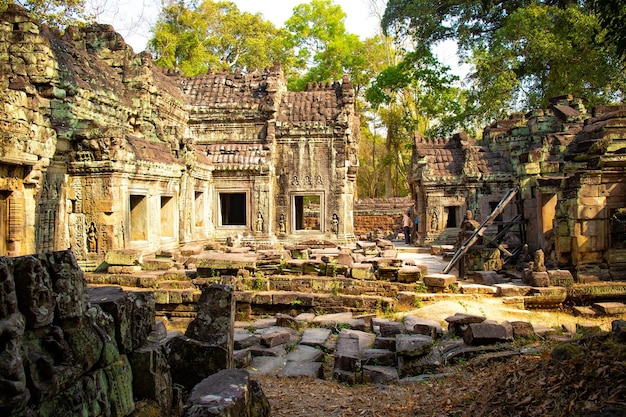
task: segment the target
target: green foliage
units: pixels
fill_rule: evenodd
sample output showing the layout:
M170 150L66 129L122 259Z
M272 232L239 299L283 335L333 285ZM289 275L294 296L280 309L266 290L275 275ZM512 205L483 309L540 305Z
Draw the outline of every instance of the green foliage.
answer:
M293 90L304 90L308 82L322 82L340 80L344 74L349 74L355 83L364 82L362 74L369 65L367 59L367 51L365 45L357 35L347 33L345 27L346 13L331 0L313 0L309 3L302 3L295 7L292 15L285 23L287 34L285 45L287 49L294 49L296 56L294 67L296 71L289 79L288 85Z
M430 48L445 40L453 40L458 43L461 56L474 67L470 77L468 101L471 109L468 113L475 115L475 122L484 122L497 117L513 108L525 109L545 107L550 97L567 94L583 98L591 106L619 100L625 91L625 76L619 61L619 41L624 37L622 29L612 31L617 34L613 39L605 28L623 28L624 13L623 0L613 1L601 10L605 13L599 17L591 11L586 1L543 1L521 2L510 0L487 2L477 0L432 2L428 0L389 0L383 19L383 27L412 37L416 48ZM598 43L606 39L605 48L599 48ZM616 15L609 11L620 10Z
M415 292L418 293L426 293L428 292L428 288L426 284L422 281L418 281L417 283L416 281Z
M285 32L274 27L271 22L263 20L261 15L242 12L232 2L205 0L196 7L183 2L175 3L163 8L158 20L153 29L153 36L148 45L155 56L157 64L166 68L179 68L186 76L191 76L206 73L212 68L222 68L248 70L267 67L279 60L287 71L292 58L289 50L283 47Z
M614 47L617 55L621 60L623 64L626 63L626 33L624 29L626 26L626 0L591 0L589 3L598 20L601 30L598 34L602 34L599 39L599 42L610 49Z
M341 283L337 280L333 280L331 284L331 294L335 296L339 295L340 293Z
M16 4L21 6L27 10L36 20L53 28L64 29L68 26L77 26L94 20L94 16L86 12L86 0L80 0L0 0L0 12L5 11L9 4Z

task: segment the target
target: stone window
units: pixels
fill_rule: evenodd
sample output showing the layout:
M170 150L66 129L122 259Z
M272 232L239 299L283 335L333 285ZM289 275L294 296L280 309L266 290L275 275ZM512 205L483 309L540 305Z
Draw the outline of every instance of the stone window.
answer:
M147 197L144 195L130 195L129 204L130 202L130 241L143 241L147 240L147 231L148 209Z
M449 206L444 208L445 215L447 220L446 221L446 228L455 228L459 226L457 221L458 215L457 217L458 206Z
M196 227L202 227L204 224L204 193L200 191L195 191L194 196L194 211L195 221L194 223Z
M309 230L320 231L322 222L322 199L320 194L307 194L305 195L294 195L293 200L294 220L295 230L298 231Z
M626 249L626 208L621 208L614 211L611 217L611 249Z
M175 235L176 214L175 199L171 196L161 196L160 220L161 226L161 237L174 237Z
M219 193L220 215L220 226L245 226L248 224L247 219L247 194L244 192L238 192L230 193L223 192Z

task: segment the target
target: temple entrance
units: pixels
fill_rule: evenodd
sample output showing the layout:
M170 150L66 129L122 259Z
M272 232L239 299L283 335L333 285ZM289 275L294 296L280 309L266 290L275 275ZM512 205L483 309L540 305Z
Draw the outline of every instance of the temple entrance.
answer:
M219 196L220 200L220 204L221 226L247 226L247 202L246 193L220 193Z
M613 211L610 220L610 225L611 233L610 231L611 240L610 245L612 249L626 249L626 208L620 208Z
M293 205L295 221L294 222L296 231L307 230L321 231L321 195L294 195Z

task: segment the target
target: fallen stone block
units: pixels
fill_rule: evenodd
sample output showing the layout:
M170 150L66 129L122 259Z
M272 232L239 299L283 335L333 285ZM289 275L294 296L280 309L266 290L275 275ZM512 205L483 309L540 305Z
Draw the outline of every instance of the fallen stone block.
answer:
M528 339L536 336L534 329L531 323L522 321L512 321L510 323L512 330L513 338L516 339L523 338Z
M397 368L390 366L364 365L362 375L362 383L383 384L389 384L397 382L399 379Z
M182 417L230 417L234 416L243 417L265 417L270 415L270 404L257 381L250 379L249 372L242 370L223 370L204 379L192 389L186 402L187 406L183 413Z
M292 337L296 338L296 332L292 329L284 327L273 326L265 329L261 329L257 330L256 334L260 337L260 343L264 346L270 348L289 342L292 338Z
M602 302L598 303L594 303L592 307L607 315L618 315L626 313L626 304L618 302Z
M440 338L443 334L443 330L440 324L433 320L426 319L411 315L404 316L404 325L408 333L412 333L416 334L427 335L434 339Z
M366 349L373 347L375 339L376 339L376 335L365 331L360 330L348 329L342 329L340 334L347 334L357 338L359 342L359 346L360 352Z
M310 377L315 378L324 379L323 364L322 362L294 361L287 361L286 365L282 369L278 374L279 377Z
M549 278L551 285L569 288L574 285L574 278L571 272L567 270L547 270Z
M396 341L395 336L393 337L377 337L375 340L374 346L373 347L377 349L385 349L391 351L395 351L396 347Z
M342 332L339 335L336 345L334 363L334 369L352 372L360 371L361 367L359 341L358 336Z
M452 336L462 337L467 326L472 323L480 323L486 320L486 318L482 316L478 316L461 313L457 313L453 316L448 317L444 320L448 323L448 331Z
M239 350L244 349L257 344L260 343L260 339L259 335L253 333L246 329L242 329L236 328L234 331L234 349Z
M286 345L284 344L278 345L270 348L259 344L250 347L249 349L254 357L261 356L277 357L279 356L284 357L287 353Z
M294 349L290 351L286 358L287 362L293 361L302 362L322 362L324 359L324 352L319 349L310 346L304 345L297 345Z
M156 402L161 406L163 410L171 410L173 398L172 381L167 356L166 345L161 340L161 343L150 343L130 353L128 358L133 374L132 382L134 399L139 400L152 400Z
M625 341L626 343L626 320L614 320L612 323L612 333L616 341L624 343Z
M472 275L473 280L475 284L489 285L489 286L500 283L504 283L504 277L495 271L475 271Z
M398 334L405 333L405 325L402 323L394 321L385 321L379 323L378 326L379 330L379 334L383 337L392 337Z
M363 365L393 366L397 365L397 358L395 352L385 349L370 348L364 350L361 354L361 360Z
M453 283L457 282L457 276L450 274L428 274L423 277L424 284L429 287L443 288L447 288Z
M234 366L233 353L233 349L193 339L183 335L173 338L168 342L168 346L170 353L168 360L171 370L172 379L173 383L179 384L190 390L196 384L208 376L225 369L232 369Z
M512 328L509 323L505 324L488 323L482 322L484 323L472 323L468 325L463 335L464 342L469 345L483 345L508 342L513 340Z
M422 335L416 335L398 334L396 337L396 352L398 357L403 356L414 357L423 356L431 351L433 346L433 340L430 336Z
M280 371L285 366L287 362L285 358L281 356L269 357L271 356L259 356L253 358L250 365L248 369L251 374L273 375L277 375Z
M564 287L534 287L530 293L524 297L524 301L525 307L529 308L534 307L551 307L560 305L567 299L567 289Z
M313 347L317 347L325 349L328 340L331 334L331 330L326 328L309 328L304 330L300 343L301 345L305 345Z

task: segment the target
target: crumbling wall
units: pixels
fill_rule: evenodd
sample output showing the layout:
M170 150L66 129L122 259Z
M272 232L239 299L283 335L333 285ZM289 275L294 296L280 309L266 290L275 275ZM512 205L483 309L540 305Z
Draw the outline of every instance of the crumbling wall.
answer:
M0 354L0 378L3 388L0 394L0 414L7 416L56 416L61 415L128 416L136 409L132 386L133 376L127 354L142 345L154 326L154 301L150 293L135 293L132 302L134 312L118 322L98 306L89 303L84 277L71 251L63 251L15 258L0 258L1 301L0 306L1 337L5 347ZM122 335L131 337L127 340L121 340ZM120 326L126 329L125 334L120 332Z

